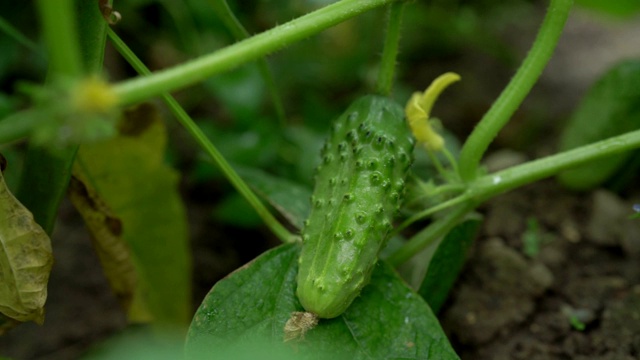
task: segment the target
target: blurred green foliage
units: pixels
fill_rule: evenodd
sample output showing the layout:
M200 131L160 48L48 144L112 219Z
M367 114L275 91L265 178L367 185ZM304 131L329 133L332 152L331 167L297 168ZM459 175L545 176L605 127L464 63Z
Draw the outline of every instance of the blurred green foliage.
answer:
M576 0L576 4L581 6L598 12L623 18L628 18L640 13L640 1L634 0Z
M640 88L637 84L640 80L640 60L634 59L629 59L613 66L599 79L593 84L576 109L563 131L559 146L560 150L564 151L640 128ZM576 190L590 190L608 181L612 181L620 188L623 182L632 180L635 175L640 164L638 151L631 151L611 156L576 167L563 172L558 175L559 181L567 187Z

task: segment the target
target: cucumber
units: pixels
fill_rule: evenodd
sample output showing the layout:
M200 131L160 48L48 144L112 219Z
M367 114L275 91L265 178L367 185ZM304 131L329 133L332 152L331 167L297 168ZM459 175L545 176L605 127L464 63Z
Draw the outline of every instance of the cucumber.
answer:
M414 141L404 119L403 108L392 100L378 96L364 96L355 101L336 121L321 153L322 160L316 171L315 188L311 198L312 210L302 229L303 242L297 280L297 295L303 307L320 318L333 318L342 314L359 294L363 287L368 283L380 250L385 245L394 215L398 211L404 192L406 175L411 164Z

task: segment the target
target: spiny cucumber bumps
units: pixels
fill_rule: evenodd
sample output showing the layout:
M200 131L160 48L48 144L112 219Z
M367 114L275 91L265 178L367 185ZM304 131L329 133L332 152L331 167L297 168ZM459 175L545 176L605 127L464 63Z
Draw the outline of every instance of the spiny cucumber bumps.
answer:
M321 153L322 160L317 170L312 198L312 210L302 229L303 246L299 261L299 271L297 281L297 295L305 310L323 318L335 318L344 312L368 282L379 252L386 242L394 214L398 211L403 195L406 175L411 164L414 141L404 119L403 108L391 99L379 96L364 96L355 101L336 121Z

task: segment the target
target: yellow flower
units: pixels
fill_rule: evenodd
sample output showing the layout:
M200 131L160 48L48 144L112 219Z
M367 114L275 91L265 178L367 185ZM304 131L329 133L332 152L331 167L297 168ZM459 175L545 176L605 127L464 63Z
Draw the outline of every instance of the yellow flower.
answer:
M452 72L448 72L435 79L423 93L417 92L412 95L405 108L405 113L409 126L417 141L423 144L428 151L440 151L444 146L444 139L432 127L429 120L430 112L437 98L444 89L454 82L460 80L460 76Z

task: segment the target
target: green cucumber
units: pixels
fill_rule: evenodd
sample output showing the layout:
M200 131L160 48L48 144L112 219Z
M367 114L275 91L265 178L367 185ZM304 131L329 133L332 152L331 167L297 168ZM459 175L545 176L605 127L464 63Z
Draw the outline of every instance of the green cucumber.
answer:
M405 121L403 108L391 99L378 96L365 96L355 101L336 121L321 153L322 161L317 170L311 212L302 229L303 242L297 281L297 295L304 309L322 318L335 318L345 311L368 282L379 252L386 242L394 215L398 210L403 196L406 174L411 164L414 141Z

